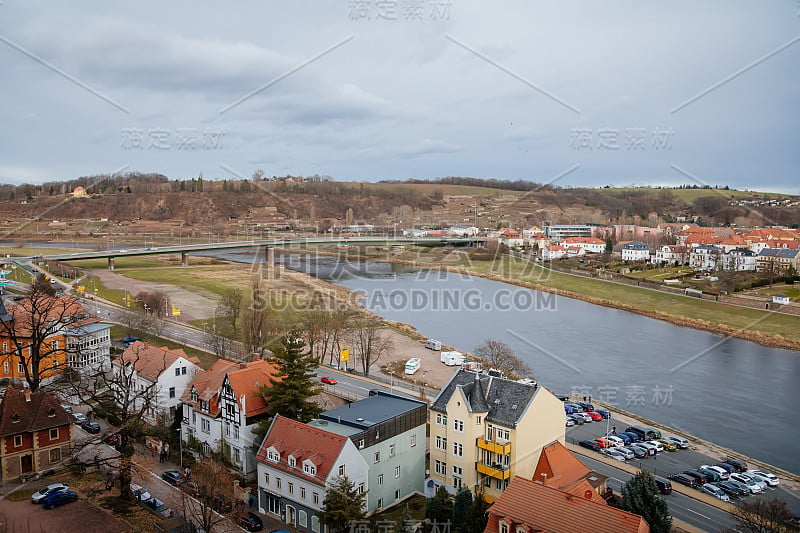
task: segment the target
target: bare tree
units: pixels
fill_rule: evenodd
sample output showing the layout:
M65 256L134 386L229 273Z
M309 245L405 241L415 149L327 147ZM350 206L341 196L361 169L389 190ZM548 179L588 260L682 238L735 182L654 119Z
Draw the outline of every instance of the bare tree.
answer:
M56 297L51 294L49 285L35 283L30 289L26 297L8 308L7 313L0 303L0 337L3 341L3 347L0 356L4 362L8 362L21 372L29 388L34 391L40 387L43 380L54 376L68 361L68 351L73 349L67 346L65 335L69 325L88 319L89 315L75 298L68 296Z
M181 503L185 517L201 529L209 533L228 531L229 517L219 513L226 508L227 504L235 500L234 487L234 477L224 464L210 459L204 459L193 467L186 487L187 491L183 493ZM233 506L234 513L231 519L235 522L243 511L242 506Z
M522 376L529 375L533 372L530 366L519 358L507 344L493 339L488 339L475 349L475 356L488 362L491 367Z
M282 336L284 329L278 318L277 313L270 308L270 296L263 282L258 276L253 276L250 287L251 296L250 303L242 305L241 318L242 331L241 336L244 350L248 353L263 353L265 348Z
M359 364L364 375L369 375L370 368L379 362L381 358L391 352L393 344L390 338L383 333L383 324L375 318L365 315L361 315L350 321L347 337L351 343Z
M142 291L137 294L135 298L138 304L144 309L146 313L150 313L155 317L162 317L167 316L167 308L170 303L168 295L162 291Z
M798 527L789 525L791 521L795 516L785 501L775 498L770 499L760 498L740 501L732 512L737 521L736 530L751 533L765 533L798 531Z
M243 290L236 288L228 288L223 293L218 306L221 315L227 318L235 335L237 332L237 322L242 308L243 294Z
M221 334L217 329L215 324L213 324L211 329L207 329L204 334L204 343L211 348L216 357L222 359L226 359L232 354L234 345L233 340Z

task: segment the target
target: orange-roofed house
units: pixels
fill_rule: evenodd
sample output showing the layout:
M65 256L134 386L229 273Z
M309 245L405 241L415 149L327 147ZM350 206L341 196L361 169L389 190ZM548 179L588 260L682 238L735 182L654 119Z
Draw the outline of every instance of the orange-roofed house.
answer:
M136 341L125 350L122 355L112 362L112 370L117 378L114 382L130 381L133 390L145 391L140 398L134 399L130 406L133 411L140 411L145 401L149 402L150 406L144 413L145 420L151 423L155 422L159 415L169 416L169 421L174 420L175 414L179 407L181 398L195 374L201 370L198 357L188 357L182 349L169 349L165 347L155 347L141 341Z
M567 250L565 247L558 245L547 245L540 249L540 253L542 260L548 260L561 259L567 255Z
M110 325L101 323L99 318L89 314L75 298L68 296L57 298L38 292L31 297L27 297L6 308L0 300L0 379L4 378L20 383L33 376L32 359L38 359L41 384L46 384L54 379L68 366L80 371L101 366L107 368L110 363Z
M520 477L514 477L508 487L489 510L489 519L484 533L565 533L586 532L649 533L650 527L641 516L612 507L594 499L589 488L583 497L537 482Z
M543 448L535 471L532 480L546 485L585 498L592 491L590 495L592 500L601 503L606 503L605 499L610 493L606 485L607 477L592 470L584 464L560 442L556 441Z
M259 422L266 419L266 399L258 392L262 387L271 383L270 379L278 372L278 367L265 360L258 360L246 363L235 363L219 359L207 370L197 372L181 398L183 405L182 438L186 440L193 439L200 442L205 456L214 451L220 451L228 457L232 465L245 476L253 476L256 471L256 462L252 450L257 438L253 431Z
M327 529L321 522L319 517L327 488L341 476L346 476L360 491L369 491L368 465L350 438L283 417L278 414L273 421L256 456L258 473L258 505L261 512L286 523L301 531L309 533L324 533ZM391 483L392 479L386 479L385 483Z

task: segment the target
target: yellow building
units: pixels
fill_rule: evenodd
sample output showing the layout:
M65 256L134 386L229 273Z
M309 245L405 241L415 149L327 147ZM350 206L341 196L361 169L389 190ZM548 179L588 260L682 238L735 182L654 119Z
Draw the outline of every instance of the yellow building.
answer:
M565 442L565 414L562 402L549 392L536 384L527 384L460 369L442 390L429 410L430 438L430 475L436 484L456 489L463 487L481 493L490 502L500 495L514 476L532 478L543 447L556 441Z

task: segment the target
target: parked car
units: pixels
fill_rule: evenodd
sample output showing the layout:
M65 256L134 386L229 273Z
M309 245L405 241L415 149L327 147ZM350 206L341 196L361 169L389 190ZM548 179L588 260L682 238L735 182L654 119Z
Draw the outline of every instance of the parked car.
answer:
M755 474L762 478L771 486L775 486L779 485L780 481L778 477L771 473L763 470L749 470L745 473L750 474Z
M131 498L135 501L143 502L148 500L152 498L152 495L145 489L137 484L131 483L130 486L130 490Z
M658 476L654 476L654 479L660 493L666 495L670 494L672 491L672 487L671 482L667 480Z
M742 473L739 473L730 475L730 480L738 482L743 484L747 486L751 493L755 494L757 493L761 493L762 491L761 485L748 476Z
M624 446L625 444L624 440L620 438L615 436L610 435L606 437L605 438L614 446Z
M569 416L566 416L565 421L565 427L575 426L575 420Z
M598 413L594 411L586 411L586 415L587 414L591 417L593 421L599 421L603 420L603 416Z
M618 446L620 447L613 448L613 450L622 455L623 455L626 460L629 459L634 459L635 455L633 451L623 446Z
M71 414L73 412L73 408L69 405L65 404L61 404L61 406L66 412Z
M644 448L642 448L632 443L631 445L624 447L629 450L634 454L635 458L646 458L648 455L648 451Z
M732 465L738 472L745 472L748 468L746 462L733 458L729 457L722 462Z
M669 440L676 444L679 448L684 449L689 448L690 444L688 440L682 437L676 436L666 436L665 439Z
M83 413L77 412L79 413L72 413L72 416L75 421L75 422L80 423L87 421L89 419Z
M183 481L183 475L179 471L175 470L170 470L162 473L161 478L165 481L174 486L180 485Z
M637 433L631 432L626 432L628 431L621 433L630 437L632 443L636 443L641 442L642 439L640 437Z
M42 507L48 510L64 504L76 501L78 498L78 494L70 490L60 490L52 493L44 497L41 501Z
M649 455L655 455L656 452L657 454L657 448L655 445L648 441L644 441L637 444L637 446L639 446L648 450Z
M600 447L605 449L613 447L612 443L604 438L595 438L593 439Z
M67 485L62 483L54 483L40 489L32 494L31 499L31 503L35 504L39 504L44 498L53 493L68 490L71 488Z
M715 465L701 465L700 469L705 469L713 471L718 473L722 481L729 479L730 473L725 469Z
M138 337L130 336L122 338L120 342L127 344L131 344L135 342L140 340Z
M733 479L729 479L728 481L723 483L728 483L734 485L742 493L742 496L746 496L752 493L749 486L747 484L737 481Z
M618 438L622 440L626 446L632 443L632 441L629 435L622 433L616 433L611 435L612 436Z
M666 450L672 452L677 450L678 449L678 445L670 440L661 438L663 439L656 439L656 442L660 443Z
M79 424L81 428L90 433L95 434L99 433L101 430L100 424L96 422L90 421L87 420Z
M625 462L626 458L621 452L617 451L617 448L612 447L604 450L603 451L604 454L613 459L623 462Z
M335 385L338 383L337 380L331 377L327 376L324 376L320 378L321 383L322 382L331 385Z
M695 469L707 476L710 480L710 482L717 482L722 481L721 475L717 472L713 470L700 467L701 468Z
M594 451L600 451L601 447L599 443L598 443L593 440L584 440L579 442L579 445L585 448L590 449Z
M743 488L739 486L739 484L728 482L730 481L722 481L715 484L727 493L731 497L737 498L749 495L749 490Z
M762 492L766 490L771 486L768 480L765 478L748 470L749 471L743 473L752 479L757 483L759 483L762 489Z
M583 410L588 412L591 411L595 411L594 405L589 402L577 402L577 404L581 406Z
M115 447L120 444L121 440L119 434L114 433L107 436L102 439L102 442L111 446Z
M736 473L737 469L733 466L729 464L725 463L718 463L714 465L713 466L724 469L725 470L730 474Z
M251 512L247 512L240 517L239 522L240 526L248 531L253 532L261 531L263 528L263 522L258 516Z
M171 517L172 511L165 502L157 498L153 497L148 500L144 501L143 504L147 509L157 515L167 518Z
M581 418L584 422L585 423L591 423L593 420L590 415L584 412L578 412L573 415Z
M607 410L602 409L598 409L594 411L601 415L603 419L610 419L611 417L611 412Z
M201 487L198 483L189 481L191 482L184 483L181 487L185 492L191 496L196 498L202 495Z
M583 417L572 414L567 417L574 421L575 424L579 425L583 425L584 423Z
M669 476L669 479L676 482L690 487L697 488L699 487L699 483L695 478L682 473L677 474L673 474Z
M653 440L648 440L650 441L646 441L655 447L657 452L663 452L664 450L664 446L659 441Z
M720 500L725 501L730 501L729 495L721 488L717 486L713 483L708 483L703 486L701 490L706 493L711 495Z

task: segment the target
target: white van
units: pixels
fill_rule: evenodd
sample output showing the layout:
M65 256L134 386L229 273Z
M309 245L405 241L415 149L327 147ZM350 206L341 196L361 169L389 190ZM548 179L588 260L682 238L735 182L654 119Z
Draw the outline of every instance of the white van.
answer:
M413 375L419 370L421 366L421 362L419 358L411 358L406 362L404 373L408 375Z
M427 348L432 350L437 351L441 350L442 343L440 341L432 339L429 339L425 344L425 348Z
M440 355L441 362L448 366L454 366L461 365L465 362L466 358L461 352L453 351L442 351Z

